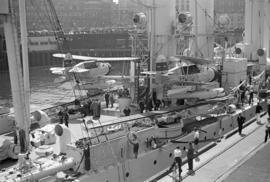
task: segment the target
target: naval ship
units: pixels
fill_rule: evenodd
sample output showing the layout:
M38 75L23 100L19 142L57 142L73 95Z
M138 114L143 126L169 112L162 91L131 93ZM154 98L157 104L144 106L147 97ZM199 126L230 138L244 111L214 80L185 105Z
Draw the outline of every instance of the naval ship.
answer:
M176 145L186 149L188 142L193 141L193 128L198 127L205 132L200 135L199 152L204 152L211 146L211 142L215 141L223 135L237 128L237 123L236 118L240 112L247 120L252 122L255 115L255 105L243 107L239 110L231 105L231 112L219 113L209 118L194 121L186 120L179 122L179 120L183 115L182 111L186 111L189 115L193 109L197 107L199 112L201 106L210 103L201 101L196 103L196 106L192 105L172 106L156 111L119 118L112 121L100 123L93 123L84 127L84 134L86 135L78 140L66 143L65 142L70 136L68 129L63 125L57 125L56 132L60 141L64 142L65 154L53 155L31 159L31 154L20 155L19 164L2 170L0 176L0 180L26 181L36 181L40 180L55 181L59 178L72 181L120 181L155 181L151 177L163 172L169 167L173 160L173 149L177 146L170 141L174 140L181 142ZM182 13L176 14L175 2L171 1L164 4L164 0L156 1L150 12L155 11L155 16L151 18L164 23L160 25L156 22L155 27L156 34L160 39L154 41L161 43L165 39L168 47L163 47L159 54L170 55L176 55L171 48L175 45L175 41L168 34L168 28L171 28L171 20L177 16L180 23L184 19L189 19L190 14ZM222 72L227 72L227 77L222 81L230 86L234 84L238 91L239 78L243 80L246 79L246 74L238 73L242 75L233 74L228 76L234 69L226 70L224 66ZM237 57L227 65L242 65L246 64L245 58ZM266 56L259 54L259 60L264 70L266 66ZM134 135L136 135L138 147L138 151L134 149L134 144L130 141ZM38 153L50 154L50 147L45 146L37 149L47 151ZM208 22L198 21L198 13L194 22L207 24ZM138 13L139 20L145 20L145 16ZM205 5L211 10L211 4L208 0ZM198 47L205 40L197 40ZM152 38L152 51L154 51L155 43ZM156 6L161 4L165 7L155 9ZM162 120L162 125L157 125L157 120ZM229 83L225 80L233 80L235 83ZM60 171L64 171L65 173L62 177ZM194 5L196 10L196 3L201 2L197 0ZM263 107L266 107L265 103L261 103ZM91 130L91 137L89 132L86 130ZM199 30L194 31L197 35ZM235 78L231 75L238 75Z

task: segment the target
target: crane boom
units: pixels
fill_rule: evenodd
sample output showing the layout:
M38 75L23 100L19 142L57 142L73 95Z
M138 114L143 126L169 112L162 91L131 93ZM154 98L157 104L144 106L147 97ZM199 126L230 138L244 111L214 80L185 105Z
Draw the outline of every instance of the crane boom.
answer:
M53 29L53 31L55 35L58 47L58 49L61 51L59 52L65 53L69 51L69 48L67 40L62 27L60 21L58 17L54 6L52 0L45 0L46 2L46 8L49 18L49 20Z

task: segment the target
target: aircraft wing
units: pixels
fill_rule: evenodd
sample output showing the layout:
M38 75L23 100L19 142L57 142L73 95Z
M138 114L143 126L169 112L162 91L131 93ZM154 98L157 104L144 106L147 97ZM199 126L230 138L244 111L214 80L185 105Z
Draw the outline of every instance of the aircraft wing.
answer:
M202 65L215 63L213 62L215 61L206 59L201 58L193 57L179 55L175 56L175 57L183 61L188 61L194 64Z
M104 75L99 77L102 77L100 78L111 79L129 79L134 78L137 76L134 77L122 75Z
M158 73L154 71L143 71L145 72L141 72L141 74L150 75L151 76L152 75L156 75Z
M122 61L139 61L139 58L137 57L103 57L105 58L101 57L96 57L84 56L76 55L72 55L72 59L80 60L85 61L93 60L101 62L105 62ZM66 54L63 54L57 53L52 55L54 56L52 57L61 58L65 58L66 56Z
M93 59L93 57L84 56L76 55L72 55L72 59L80 60L84 61L88 61ZM57 53L52 55L54 56L52 57L61 58L66 58L66 54L63 54Z
M70 68L69 72L74 73L82 73L90 71L88 69L78 68L79 67L75 67L71 69Z

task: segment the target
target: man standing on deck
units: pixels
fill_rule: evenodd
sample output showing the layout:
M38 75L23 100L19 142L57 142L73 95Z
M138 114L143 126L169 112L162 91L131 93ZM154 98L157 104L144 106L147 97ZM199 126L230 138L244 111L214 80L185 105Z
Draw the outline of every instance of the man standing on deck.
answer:
M196 127L194 129L194 148L196 153L198 153L198 145L200 136L200 132L202 132L207 133L207 132Z
M245 121L245 117L242 116L241 113L240 113L237 118L238 125L238 129L239 135L242 135L242 131L243 125Z
M194 153L194 149L191 142L189 142L189 148L187 150L187 159L189 171L189 174L192 174L194 172L193 169L193 163Z
M249 94L249 105L253 104L254 93L253 89L250 89Z
M257 123L260 124L261 123L260 116L261 111L263 110L260 104L259 105L259 101L256 107L256 113Z
M182 160L181 158L182 154L181 150L179 146L177 146L175 150L174 148L174 161L170 168L169 169L170 172L175 166L177 164L178 166L179 180L181 180L181 174L182 170L181 168L182 164Z
M110 96L108 92L106 92L105 95L106 108L108 108L109 104L109 98Z
M109 96L109 99L111 103L111 108L113 108L114 100L114 96L112 92Z
M265 138L264 142L266 143L269 136L270 139L270 118L268 118L268 122L266 126L265 133Z

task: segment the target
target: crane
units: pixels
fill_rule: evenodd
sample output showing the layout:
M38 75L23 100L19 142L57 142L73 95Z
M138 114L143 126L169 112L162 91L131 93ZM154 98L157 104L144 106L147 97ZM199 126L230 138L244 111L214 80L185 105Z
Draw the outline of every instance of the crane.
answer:
M50 23L53 29L54 34L57 42L58 48L61 53L64 53L69 52L70 47L69 47L67 39L65 35L59 19L58 17L53 3L52 0L45 0L45 4L44 2L45 6L46 4L45 8L47 12Z

